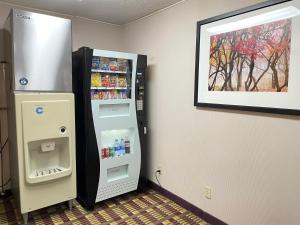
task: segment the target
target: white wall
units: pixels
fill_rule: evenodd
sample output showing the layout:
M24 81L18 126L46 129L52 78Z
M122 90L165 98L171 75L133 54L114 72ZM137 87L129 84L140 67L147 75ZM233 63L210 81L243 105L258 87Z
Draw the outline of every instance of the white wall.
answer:
M20 7L16 7L22 9L44 13L68 18L72 20L72 27L73 49L76 50L80 47L85 46L93 48L106 49L118 51L121 51L123 48L122 30L120 26L89 20L87 19L58 14L53 12L45 12L32 9L28 9ZM16 6L0 3L0 61L4 60L3 59L3 50L2 33L3 25L8 15L11 8ZM2 70L2 66L0 63L0 107L6 107L4 92L4 86ZM7 136L6 111L0 111L0 118L2 125L2 142L3 144ZM8 154L9 150L8 145L4 152L4 171L5 173L4 182L9 179L9 156ZM0 185L2 185L1 182L1 161L0 164ZM0 189L1 192L1 186Z
M248 5L256 3L260 0L218 0L212 1L188 0L183 3L151 16L122 27L71 17L73 21L73 48L76 49L83 45L101 49L122 50L147 54L149 58L149 115L151 152L149 160L152 173L148 176L155 182L154 171L159 165L162 169L161 182L164 188L169 190L211 214L232 225L272 225L277 224L298 225L300 220L299 210L300 206L300 171L299 166L300 158L299 143L300 125L298 117L231 111L225 110L197 109L193 106L194 66L196 29L196 21ZM9 6L0 3L0 25L4 21L9 11ZM205 185L211 186L213 190L212 199L208 200L204 198L203 193Z
M3 146L8 137L7 133L7 125L8 127L7 120L7 111L3 109L7 108L5 88L4 83L5 85L4 78L5 64L0 63L0 130L1 137L0 141ZM9 177L10 179L9 166L9 147L8 142L3 150L3 168L4 174L3 179L3 183L8 185L5 185L5 190L9 188L10 188ZM0 176L1 174L2 167L1 164L1 160L0 162ZM1 175L0 177L0 185L2 185ZM1 187L0 186L0 191L2 191Z
M196 21L223 13L259 2L259 0L216 0L212 1L188 0L183 3L151 16L124 26L124 35L126 51L143 53L149 55L149 99L150 155L149 159L151 171L150 179L155 182L154 172L157 167L162 167L160 181L163 187L231 225L273 225L277 224L296 225L300 224L300 137L300 123L298 117L234 111L225 110L197 109L193 106L195 55ZM203 195L205 185L212 187L212 200L207 200Z
M101 22L73 16L59 14L54 12L42 11L29 8L20 7L0 2L0 30L1 30L11 8L16 8L48 14L68 18L72 20L72 31L73 45L73 49L76 50L80 47L85 46L93 48L114 50L117 51L121 51L123 48L122 30L121 26ZM0 62L2 59L2 47L0 44ZM0 43L2 43L1 38L0 36Z

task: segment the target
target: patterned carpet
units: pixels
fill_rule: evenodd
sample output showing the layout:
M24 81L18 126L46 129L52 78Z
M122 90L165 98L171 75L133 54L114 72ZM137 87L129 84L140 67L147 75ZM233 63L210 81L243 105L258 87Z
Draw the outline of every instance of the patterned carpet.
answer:
M205 225L210 225L204 221L156 191L150 189L141 193L137 192L133 192L96 204L94 211L88 211L81 207L79 203L75 201L73 209L70 211L66 204L59 204L43 209L35 211L29 214L29 220L28 224L45 225L59 225L63 224L68 225L72 224L79 225L89 225L93 224L114 225L118 224L125 225L140 225L144 224L151 225L160 225L179 224L192 225L196 224ZM22 218L17 209L13 197L5 200L0 200L0 225L13 225L22 224Z

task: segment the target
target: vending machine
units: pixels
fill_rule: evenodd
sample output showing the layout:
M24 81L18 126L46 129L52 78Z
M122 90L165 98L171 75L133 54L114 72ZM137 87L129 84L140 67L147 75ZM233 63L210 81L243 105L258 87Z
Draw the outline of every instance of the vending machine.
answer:
M145 86L145 72L147 65L147 57L143 55L100 50L84 47L73 53L73 89L75 94L76 116L77 171L78 173L77 185L78 193L78 201L85 207L91 209L95 203L137 189L140 174L141 162L141 147L146 139L147 128L144 111L145 101L144 102Z
M6 79L6 85L8 96L9 134L11 177L13 194L26 224L28 219L28 212L61 202L68 201L71 208L72 201L76 196L76 172L75 149L75 124L74 95L72 91L72 75L71 20L13 9L6 22L4 36L6 49L5 56L10 68L9 75Z

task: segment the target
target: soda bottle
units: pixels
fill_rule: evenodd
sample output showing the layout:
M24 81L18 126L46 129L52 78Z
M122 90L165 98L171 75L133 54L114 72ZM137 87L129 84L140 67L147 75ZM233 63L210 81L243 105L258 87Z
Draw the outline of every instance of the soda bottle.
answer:
M104 159L105 157L105 148L102 148L101 151L101 158Z
M128 154L130 153L130 141L128 137L126 137L125 142L125 153Z
M109 148L106 148L105 153L106 158L109 158L110 156L110 152Z
M123 137L120 141L120 153L121 155L125 155L125 143Z
M118 156L120 155L120 150L119 152L120 148L120 147L118 139L115 139L114 148L115 155Z
M110 153L110 157L114 157L115 154L114 147L109 147Z

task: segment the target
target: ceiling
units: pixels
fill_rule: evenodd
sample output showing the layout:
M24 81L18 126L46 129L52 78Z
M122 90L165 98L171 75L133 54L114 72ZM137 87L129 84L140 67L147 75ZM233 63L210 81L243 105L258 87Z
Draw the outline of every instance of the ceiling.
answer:
M83 17L96 20L120 25L126 24L135 20L141 18L161 9L165 8L174 4L183 1L181 0L0 0L0 2L4 2L17 5L43 10L52 11L59 13L75 16Z

